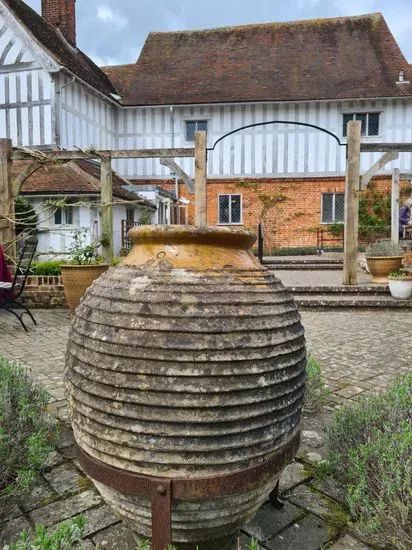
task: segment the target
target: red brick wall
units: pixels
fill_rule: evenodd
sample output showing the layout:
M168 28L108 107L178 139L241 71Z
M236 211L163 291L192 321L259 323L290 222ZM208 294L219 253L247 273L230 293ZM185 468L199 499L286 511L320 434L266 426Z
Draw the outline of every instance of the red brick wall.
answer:
M36 308L52 308L67 307L62 281L60 276L29 276L27 279L26 285L22 295L23 302L29 307Z
M292 246L316 246L317 242L316 229L328 227L321 223L321 197L324 192L344 192L344 177L338 177L334 178L288 179L247 179L241 180L249 183L258 182L260 192L268 196L279 195L287 196L285 202L278 203L267 215L265 226L265 248ZM218 224L218 194L241 194L243 205L243 227L255 231L260 220L262 204L257 197L255 191L236 185L239 180L217 180L209 179L208 183L207 200L207 224L212 225ZM189 211L189 223L193 223L194 217L194 196L189 195L184 185L180 184L179 189L180 197L184 197L190 200ZM373 180L377 189L382 191L389 192L391 188L391 180L387 177L378 177ZM170 191L174 191L174 182L160 182L156 179L155 183ZM148 184L148 180L133 180L137 184ZM409 182L401 182L404 187Z
M59 29L62 33L72 44L76 45L75 0L42 0L42 16L51 24Z

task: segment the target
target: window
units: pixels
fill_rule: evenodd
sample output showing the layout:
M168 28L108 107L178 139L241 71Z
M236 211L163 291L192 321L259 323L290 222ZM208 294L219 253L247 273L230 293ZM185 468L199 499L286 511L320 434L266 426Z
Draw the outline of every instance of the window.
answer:
M357 113L343 114L343 136L346 137L347 135L347 123L353 120L357 120L361 121L361 136L379 136L379 113L373 112L375 113Z
M190 121L186 121L186 141L190 142L194 142L195 138L195 132L198 131L206 131L207 133L207 121L205 120L194 120Z
M344 193L322 193L322 208L321 223L343 223L344 219Z
M54 224L57 225L73 225L74 222L73 217L73 207L69 206L61 208L57 208L54 214Z
M242 224L242 196L239 194L235 195L219 195L219 224Z

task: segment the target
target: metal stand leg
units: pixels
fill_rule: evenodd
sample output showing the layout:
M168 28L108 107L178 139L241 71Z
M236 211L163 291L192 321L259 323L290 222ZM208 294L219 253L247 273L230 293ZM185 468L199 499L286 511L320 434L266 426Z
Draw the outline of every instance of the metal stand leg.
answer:
M283 508L284 504L284 502L279 499L279 481L278 481L275 487L269 496L269 499L271 503L275 508L279 509Z

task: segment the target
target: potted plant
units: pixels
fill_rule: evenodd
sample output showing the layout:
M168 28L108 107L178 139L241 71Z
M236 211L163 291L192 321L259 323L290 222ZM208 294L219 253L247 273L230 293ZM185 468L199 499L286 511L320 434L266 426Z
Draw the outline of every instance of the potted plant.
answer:
M402 299L410 299L412 296L412 279L411 274L399 271L391 272L388 277L389 283L389 289L393 298Z
M398 244L393 243L390 241L378 241L366 247L365 256L369 271L373 277L372 282L375 283L388 283L388 274L399 270L402 264L403 250Z
M83 231L78 231L74 234L73 243L69 250L70 254L70 260L60 266L65 295L69 308L73 312L78 305L82 296L85 294L86 290L92 283L97 278L108 269L109 264L103 262L103 258L99 255L98 250L99 244L93 242L87 243L87 230Z

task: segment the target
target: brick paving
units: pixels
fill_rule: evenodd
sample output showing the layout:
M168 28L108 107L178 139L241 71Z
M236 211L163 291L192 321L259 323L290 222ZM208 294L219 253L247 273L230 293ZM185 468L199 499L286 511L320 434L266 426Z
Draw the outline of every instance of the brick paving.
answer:
M412 332L412 315L406 311L330 311L304 311L301 316L306 329L308 348L321 364L323 373L332 391L332 399L338 403L358 399L361 395L382 391L396 376L411 370L405 350L409 348L409 339ZM368 548L349 534L341 533L333 521L333 515L342 498L338 488L330 485L315 485L305 467L308 460L317 460L325 455L322 428L330 419L333 411L325 409L315 417L305 418L303 424L303 442L296 462L288 467L282 476L281 491L287 502L282 510L276 510L269 504L264 505L256 517L244 530L239 540L238 548L246 548L252 536L256 537L264 549L286 549L317 550L331 544L334 550L347 549L360 550ZM57 451L49 459L47 469L32 494L6 518L0 519L0 547L14 538L16 532L39 523L53 525L79 513L84 513L87 521L85 539L86 549L98 548L127 550L136 548L133 533L113 514L78 467L74 458L72 434L69 427L64 427ZM66 310L39 310L34 313L39 324L26 334L15 319L0 311L0 354L28 366L33 374L51 393L53 412L63 421L66 417L63 381L64 357L70 319Z

